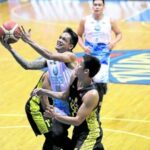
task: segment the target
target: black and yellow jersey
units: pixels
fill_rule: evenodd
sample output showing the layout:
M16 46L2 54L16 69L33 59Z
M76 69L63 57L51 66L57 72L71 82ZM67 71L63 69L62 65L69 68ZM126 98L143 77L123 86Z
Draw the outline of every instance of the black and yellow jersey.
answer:
M75 149L86 150L91 150L97 148L103 147L101 143L102 136L102 132L100 119L99 114L100 108L99 104L101 100L100 98L97 106L92 112L81 125L74 127L72 140L74 144ZM97 90L97 86L94 83L90 85L85 88L78 90L77 88L77 84L78 80L76 77L70 88L70 94L69 99L70 111L72 115L72 116L76 116L76 114L78 110L82 103L82 97L89 91L95 89ZM99 91L98 93L100 93Z

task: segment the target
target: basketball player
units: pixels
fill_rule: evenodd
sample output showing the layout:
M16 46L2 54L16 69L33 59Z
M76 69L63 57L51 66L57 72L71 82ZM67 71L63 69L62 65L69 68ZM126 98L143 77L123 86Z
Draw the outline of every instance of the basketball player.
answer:
M122 36L120 29L118 27L114 21L104 14L105 1L103 0L93 0L92 4L92 14L89 15L82 19L80 22L77 32L79 39L79 43L80 47L84 50L85 53L89 53L90 55L95 56L100 60L101 64L101 69L94 78L94 81L98 83L103 83L97 85L102 86L106 88L107 91L107 88L106 83L108 83L109 79L109 69L110 57L111 51L120 40L121 40ZM111 31L113 31L115 35L114 39L111 39ZM83 39L83 34L84 36L84 42Z
M47 88L48 86L48 81L50 84L50 89L54 91L64 91L69 85L68 81L69 81L74 67L76 62L76 58L75 54L72 53L72 50L76 45L78 41L78 37L77 35L72 29L68 28L65 29L57 41L56 48L57 53L52 53L44 48L43 48L33 41L31 39L28 33L22 27L22 39L32 47L38 52L45 57L49 59L50 60L44 59L46 58L38 59L32 62L28 62L18 54L16 52L10 45L3 41L1 41L2 43L5 47L13 56L20 65L25 69L32 69L30 70L42 69L46 67L48 67L48 74L49 78L47 83L44 79L47 79L47 75L43 75L39 81L36 87L40 87ZM49 133L49 129L51 121L46 118L43 118L42 112L46 107L49 103L46 97L36 98L38 97L31 97L28 101L26 106L26 110L27 116L32 127L32 128L36 135L44 134L46 138L43 148L44 150L53 149L52 144L53 143L63 148L63 149L67 149L69 145L66 143L70 141L67 137L68 134L67 129L70 127L67 125L65 125L56 120L53 120L51 130ZM62 110L65 114L70 115L70 113L69 106L67 102L55 100L54 105L55 107L60 108L57 110ZM43 107L40 106L42 101L44 101ZM43 83L45 82L46 84Z
M101 106L102 102L102 97L103 95L98 92L92 78L98 72L100 68L100 64L98 59L97 58L90 55L86 55L83 57L83 61L76 69L75 74L71 79L70 86L67 91L63 92L55 92L39 88L35 89L32 94L35 95L41 96L42 95L46 95L52 98L67 100L69 101L70 107L72 111L72 116L68 116L60 114L55 111L55 107L49 106L45 112L46 113L44 113L46 117L51 117L66 124L70 125L70 124L75 126L72 139L74 149L79 150L104 150L103 146L101 142L102 138L102 132L100 123L99 110Z

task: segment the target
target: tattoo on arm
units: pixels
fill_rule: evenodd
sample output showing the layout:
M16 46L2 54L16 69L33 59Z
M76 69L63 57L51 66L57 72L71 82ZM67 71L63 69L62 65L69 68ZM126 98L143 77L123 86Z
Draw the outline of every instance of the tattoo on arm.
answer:
M10 51L13 56L18 63L25 69L32 69L30 70L34 69L32 70L40 69L44 68L46 65L46 60L44 59L38 59L34 61L30 62L27 61L13 50Z

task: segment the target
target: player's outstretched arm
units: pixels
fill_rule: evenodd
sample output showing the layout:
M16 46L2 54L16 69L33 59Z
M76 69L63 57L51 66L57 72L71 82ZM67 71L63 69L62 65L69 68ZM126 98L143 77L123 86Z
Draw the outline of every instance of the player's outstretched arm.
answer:
M41 55L46 58L50 57L48 56L52 54L47 50L39 45L31 39L30 32L31 34L31 29L30 29L27 31L26 32L23 26L21 26L21 30L22 34L21 35L21 39L26 43L27 43L36 51Z
M62 92L56 92L49 90L41 88L37 88L32 92L32 96L46 96L56 99L67 100L68 94L69 96L68 91Z
M71 77L70 80L70 82L68 87L66 91L61 92L57 92L42 88L38 88L34 89L32 93L31 92L31 96L47 96L55 99L66 100L67 100L70 93L70 87L75 79L76 77L75 72L74 72Z
M36 51L41 55L47 59L52 60L60 61L68 63L69 62L73 62L77 59L76 58L75 54L71 53L72 52L60 53L52 53L48 50L42 47L34 41L32 40L30 36L30 31L31 31L30 29L27 33L23 27L21 27L22 29L22 37L21 37L23 41L27 43Z
M2 39L1 41L2 45L8 50L19 64L25 69L32 69L30 70L36 69L34 70L39 69L41 69L45 67L46 61L45 59L38 59L34 61L30 62L27 61L16 52L8 43L3 41Z

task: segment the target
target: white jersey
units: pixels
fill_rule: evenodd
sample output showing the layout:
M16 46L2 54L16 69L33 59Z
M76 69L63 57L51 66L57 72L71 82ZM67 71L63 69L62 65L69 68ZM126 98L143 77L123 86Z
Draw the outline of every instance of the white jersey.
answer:
M111 27L110 18L106 16L103 16L103 18L99 20L95 20L93 17L93 15L90 15L85 18L84 33L85 40L86 40L94 44L95 43L101 43L108 44L111 38Z
M111 38L111 27L110 18L106 16L103 16L103 18L99 20L95 20L93 17L93 15L90 15L86 17L85 22L84 36L85 38L85 46L89 47L90 49L90 54L96 57L100 60L101 64L101 68L100 70L93 79L94 79L95 82L102 83L107 83L109 80L109 71L110 55L111 51L108 47L108 44Z
M65 63L63 62L51 60L48 60L47 62L48 68L49 78L51 85L51 90L54 91L64 91L68 88L71 75L72 75L73 70L67 67ZM69 106L67 101L60 100L56 100L55 98L54 102L54 106L65 112L65 113L69 114Z

